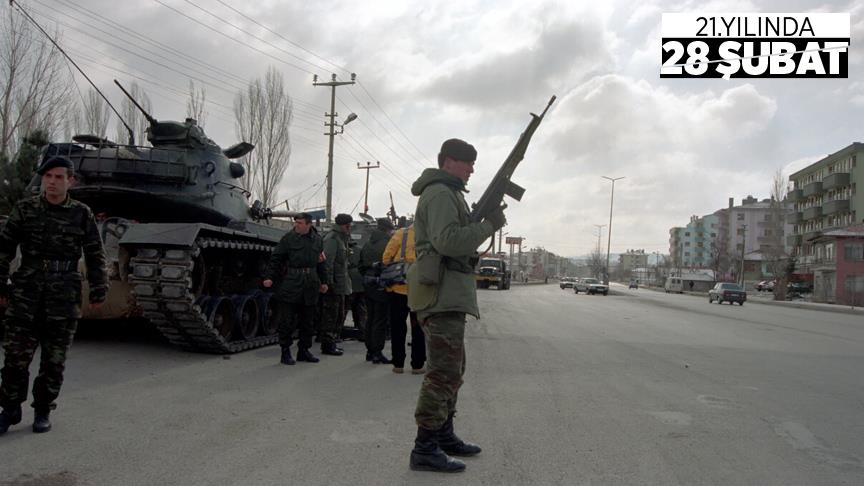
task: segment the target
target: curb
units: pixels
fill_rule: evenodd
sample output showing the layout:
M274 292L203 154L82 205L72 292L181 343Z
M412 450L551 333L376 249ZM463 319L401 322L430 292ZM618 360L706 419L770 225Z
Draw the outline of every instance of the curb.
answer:
M808 302L782 301L755 299L747 299L747 303L754 303L758 304L820 311L853 315L860 315L864 316L864 308L860 307L858 308L848 307L844 305L815 303ZM706 298L707 293L701 293L684 291L681 295L687 295ZM639 287L656 292L664 292L663 289L648 287Z

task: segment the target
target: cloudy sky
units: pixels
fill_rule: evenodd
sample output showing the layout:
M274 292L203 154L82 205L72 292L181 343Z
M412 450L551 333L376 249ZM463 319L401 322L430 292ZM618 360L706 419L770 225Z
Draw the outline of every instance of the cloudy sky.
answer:
M63 43L115 103L121 99L111 80L136 81L149 93L157 119L182 119L185 115L185 90L190 78L205 83L208 99L207 133L224 148L236 142L231 109L235 95L247 80L263 76L269 65L281 70L295 105L291 161L279 195L308 207L323 206L327 155L323 113L329 110L329 88L312 86L312 74L328 79L333 72L343 81L354 71L360 84L337 89L337 111L341 119L353 111L359 116L335 142L334 211L359 213L362 209L364 173L356 168L357 162L380 161L384 167L371 172L369 204L371 214L385 215L391 191L399 214L412 213L416 201L408 190L423 168L433 165L442 140L455 136L473 143L480 153L468 200L478 197L530 119L528 112L541 110L553 94L559 98L535 136L514 180L528 190L520 203L511 202L505 232L526 237L526 243L566 255L584 255L597 245L596 224L608 224L611 184L600 176L626 177L615 184L612 253L632 248L668 253L668 228L686 224L692 214L707 214L745 196L767 197L773 173L782 168L787 174L863 138L861 121L864 116L864 51L858 43L864 31L862 2L745 1L531 2L501 0L333 2L206 0L20 0L40 21L63 30ZM727 80L659 78L661 18L663 12L851 12L852 30L848 80L779 79ZM133 38L129 31L148 35L158 46Z

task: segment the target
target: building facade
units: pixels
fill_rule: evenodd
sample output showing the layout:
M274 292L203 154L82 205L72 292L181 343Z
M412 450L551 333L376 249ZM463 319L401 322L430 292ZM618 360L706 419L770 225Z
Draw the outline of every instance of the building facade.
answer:
M716 213L700 217L692 216L688 225L684 227L678 227L670 229L670 253L674 267L685 268L711 268L712 254L716 239L719 233L720 219Z
M856 164L864 155L864 143L856 142L791 175L790 180L791 187L786 199L794 204L793 212L788 215L787 221L793 225L793 230L787 237L787 244L791 247L797 263L799 273L813 273L813 265L817 263L816 242L819 237L826 233L864 222L864 195L857 193L857 186L864 186L864 170Z
M623 276L627 276L632 273L633 269L640 268L646 268L648 265L648 255L646 254L644 249L628 249L625 253L619 254L619 263L618 268L622 275Z

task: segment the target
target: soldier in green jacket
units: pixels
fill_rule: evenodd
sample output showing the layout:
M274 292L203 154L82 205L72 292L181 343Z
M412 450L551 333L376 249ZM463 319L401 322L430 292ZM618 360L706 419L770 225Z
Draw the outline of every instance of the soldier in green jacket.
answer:
M81 316L82 276L78 271L78 262L83 252L89 289L89 302L92 309L101 306L107 295L106 255L93 214L89 207L67 196L74 177L74 164L64 157L53 157L45 161L36 171L41 177L42 194L19 201L0 232L0 305L8 304L5 320L6 334L4 345L5 360L0 388L0 435L22 420L21 404L26 400L29 382L29 368L37 346L41 346L39 373L33 383L34 433L48 432L51 428L49 414L54 408L63 380L66 356ZM21 249L21 265L12 277L12 287L7 286L10 264L16 253L16 247Z
M472 456L481 452L480 447L462 440L454 434L453 423L458 393L465 370L464 334L467 313L479 318L473 262L478 247L506 223L502 207L482 222L470 223L469 210L463 195L477 155L473 146L459 139L451 139L444 142L438 157L439 169L426 169L412 187L412 194L419 197L414 223L417 260L408 271L408 306L417 313L425 334L428 353L427 370L419 395L415 416L418 429L410 460L411 469L458 473L466 468L464 463L449 456Z
M312 330L314 314L317 305L319 293L327 292L323 246L322 239L313 226L311 215L302 213L295 218L294 228L283 236L273 252L262 283L265 288L275 288L274 298L277 303L276 310L279 327L279 339L282 352L280 362L286 365L294 365L295 361L292 357L290 350L295 329L299 328L299 336L297 360L315 363L319 361L309 350L312 344Z
M347 214L338 214L335 219L335 226L324 236L324 251L326 258L326 282L329 290L323 296L320 334L322 354L340 356L344 353L337 344L341 335L341 324L344 318L346 299L352 292L351 280L348 271L348 245L353 218Z
M374 278L377 272L375 268L376 264L380 267L383 254L394 227L388 218L379 218L368 242L362 250L358 268L360 272L368 277L365 286L368 313L367 328L365 335L365 343L367 350L367 360L375 364L388 364L392 362L383 353L389 321L389 298L385 289L378 284Z

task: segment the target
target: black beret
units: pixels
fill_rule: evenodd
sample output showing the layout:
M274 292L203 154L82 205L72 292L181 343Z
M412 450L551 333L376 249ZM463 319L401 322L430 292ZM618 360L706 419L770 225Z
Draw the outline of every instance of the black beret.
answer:
M36 170L37 175L44 175L48 170L59 167L74 170L74 165L72 161L65 157L59 156L55 156L45 160Z
M394 229L394 226L392 222L387 218L379 218L376 220L377 224L377 229L389 231Z
M303 212L302 212L298 214L293 218L296 220L300 219L305 220L308 222L312 222L312 217L309 213Z
M449 157L455 160L466 162L472 162L476 160L477 156L477 151L472 145L460 139L454 139L447 139L442 145L439 155L441 157Z
M339 225L343 225L352 223L353 219L350 215L346 214L338 214L335 219L335 224Z

